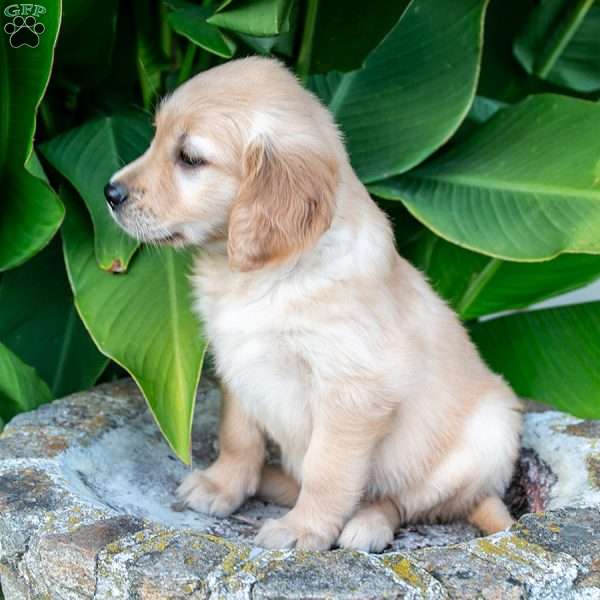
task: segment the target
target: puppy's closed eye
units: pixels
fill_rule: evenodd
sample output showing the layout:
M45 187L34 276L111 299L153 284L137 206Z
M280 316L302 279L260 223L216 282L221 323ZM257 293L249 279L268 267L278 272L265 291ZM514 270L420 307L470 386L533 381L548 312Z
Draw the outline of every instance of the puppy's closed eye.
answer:
M178 152L177 158L177 162L182 166L186 168L195 168L203 166L208 162L201 157L188 151L188 150L184 148L180 148Z

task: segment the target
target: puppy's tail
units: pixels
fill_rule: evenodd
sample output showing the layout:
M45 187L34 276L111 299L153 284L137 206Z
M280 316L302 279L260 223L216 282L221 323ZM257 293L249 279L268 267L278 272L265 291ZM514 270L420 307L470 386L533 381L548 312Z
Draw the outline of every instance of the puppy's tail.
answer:
M497 496L488 496L479 502L468 516L468 521L486 534L490 534L498 532L508 528L515 522L503 501Z

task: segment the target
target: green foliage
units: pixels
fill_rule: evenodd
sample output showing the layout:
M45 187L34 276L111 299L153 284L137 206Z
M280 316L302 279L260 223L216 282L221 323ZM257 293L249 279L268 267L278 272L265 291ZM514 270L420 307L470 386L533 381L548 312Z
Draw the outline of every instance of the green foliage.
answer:
M52 165L57 170L74 186L84 201L91 215L94 227L95 256L99 267L104 270L118 272L126 270L130 260L139 244L117 226L107 210L103 190L104 186L108 180L120 167L141 155L148 145L152 136L152 129L148 118L141 114L132 114L124 115L116 114L87 122L80 127L72 129L41 146L41 152Z
M289 30L290 26L290 15L292 7L292 0L248 0L232 3L232 0L224 0L219 7L208 20L210 24L244 34L261 37L274 36Z
M44 403L49 401L52 397L47 385L42 381L33 368L23 362L1 342L0 345L0 419L6 421L20 412L31 410Z
M484 357L492 367L505 374L517 392L525 397L543 399L561 409L582 417L598 418L598 407L600 403L600 371L598 367L600 360L600 302L589 303L535 311L508 316L477 324L473 327L472 334Z
M10 42L11 38L3 32L0 44L0 180L2 184L3 201L0 222L0 271L14 267L24 262L46 245L56 232L64 216L64 210L56 195L38 174L33 174L26 166L32 153L37 110L49 80L54 47L60 23L60 0L49 2L45 30L35 51L25 52L20 48L12 48Z
M476 86L485 0L421 0L411 3L397 24L368 57L363 68L336 78L328 104L347 137L347 145L355 169L363 181L369 182L405 171L430 155L450 137L464 118L472 101Z
M312 17L311 27L303 26L308 35L302 41L297 67L299 74L304 77L310 73L322 74L332 71L348 72L360 68L369 52L378 45L390 30L391 26L396 23L408 4L408 0L381 1L368 3L368 18L365 18L365 0L346 0L342 2L330 2L319 0L308 1L305 13L305 21Z
M59 241L56 237L49 246L25 264L6 273L0 281L0 338L7 347L35 369L48 386L55 398L92 386L108 364L108 359L99 352L87 333L76 312L73 297L62 258L62 250Z
M515 41L514 50L516 56L528 72L547 80L573 89L588 92L600 89L600 5L594 5L595 0L547 0L538 5L531 15L522 35Z
M46 27L37 47L11 45L9 36L0 31L0 173L4 191L0 211L0 420L91 384L119 364L135 378L170 445L183 460L189 459L191 417L206 344L192 311L188 283L190 254L141 247L115 226L105 207L102 189L111 174L144 152L152 135L150 113L160 97L196 73L229 59L258 53L283 59L330 108L342 130L356 171L394 221L400 251L427 274L434 285L466 321L485 358L522 393L580 415L600 417L600 310L598 302L479 320L499 312L519 310L597 279L600 274L600 152L599 5L591 0L461 0L381 1L366 9L364 3L309 0L169 0L163 2L48 0L38 20ZM60 242L54 238L67 208Z
M103 0L99 2L95 0L62 0L62 16L61 31L56 48L55 59L55 72L59 72L61 77L71 81L73 85L89 85L99 81L107 75L110 65L113 46L115 41L117 0Z
M191 4L184 6L184 3L178 3L178 7L169 16L168 22L175 31L203 49L224 58L231 58L236 50L236 44L230 38L207 20L213 13L210 7Z
M467 250L448 242L429 231L422 231L417 238L404 247L403 252L413 263L428 274L437 290L453 307L462 319L468 320L502 311L524 308L532 304L575 289L600 277L600 256L584 254L564 254L552 260L538 263L503 261L496 258Z
M190 255L166 248L159 251L145 247L137 254L127 275L114 275L98 268L93 247L93 234L88 218L77 202L76 195L66 188L61 194L69 210L63 228L63 237L67 270L75 298L75 303L83 321L101 351L128 370L144 393L162 431L176 453L186 462L190 461L191 422L195 395L206 345L201 336L200 326L191 312L191 300L187 284L187 274L190 269Z
M563 252L600 252L600 135L600 104L556 95L536 95L497 113L479 129L445 153L406 174L374 185L371 190L383 197L402 200L411 213L441 236L464 247L501 258L517 260L537 260L551 258Z

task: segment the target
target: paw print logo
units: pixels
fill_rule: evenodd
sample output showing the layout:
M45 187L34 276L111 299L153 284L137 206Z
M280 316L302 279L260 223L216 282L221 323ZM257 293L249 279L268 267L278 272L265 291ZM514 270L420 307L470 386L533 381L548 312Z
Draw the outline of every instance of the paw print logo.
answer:
M4 32L9 35L9 42L12 48L18 48L22 46L27 46L31 48L36 48L39 43L39 37L45 32L45 26L32 15L25 17L18 15L4 25Z

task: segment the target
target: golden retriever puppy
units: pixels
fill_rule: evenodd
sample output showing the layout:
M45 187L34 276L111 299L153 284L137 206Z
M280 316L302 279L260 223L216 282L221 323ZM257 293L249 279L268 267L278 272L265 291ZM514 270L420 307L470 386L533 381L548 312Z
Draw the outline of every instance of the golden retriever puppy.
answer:
M278 61L249 57L203 72L180 87L162 104L156 116L156 135L145 154L115 174L105 190L114 217L125 230L142 241L201 246L192 278L196 309L204 321L224 389L219 457L207 470L191 472L177 491L183 505L210 515L227 516L254 494L293 507L283 518L264 522L255 543L267 548L329 549L332 545L377 552L390 543L400 523L466 518L488 533L510 526L512 520L501 498L510 479L518 450L521 419L518 401L509 387L486 367L454 313L434 292L421 273L398 255L390 223L353 172L339 132L327 110ZM282 467L265 466L265 436L275 441L281 449Z

